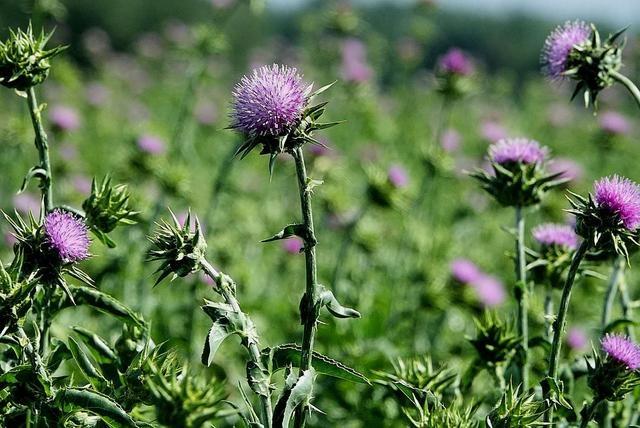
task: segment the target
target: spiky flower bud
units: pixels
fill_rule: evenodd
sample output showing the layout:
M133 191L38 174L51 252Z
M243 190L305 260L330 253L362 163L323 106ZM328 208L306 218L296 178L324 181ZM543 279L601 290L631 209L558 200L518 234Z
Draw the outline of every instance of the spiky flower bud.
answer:
M536 259L531 268L532 275L535 282L541 284L549 284L554 287L559 288L563 286L571 261L574 251L578 248L579 238L572 226L561 224L546 223L535 227L532 231L533 238L538 243L538 250L535 254Z
M38 37L33 31L30 23L25 32L21 28L16 31L10 30L10 37L5 41L0 43L0 84L13 89L24 91L43 82L48 77L50 66L49 59L60 53L66 47L56 47L46 51L45 47L53 33L46 34L42 31Z
M545 162L548 157L549 150L535 141L522 138L502 139L489 148L488 159L491 163L492 171L478 170L471 175L480 181L482 187L489 193L501 204L505 206L527 206L534 205L540 202L547 191L561 184L566 180L560 178L561 174L545 174Z
M472 76L475 68L471 59L466 53L457 48L452 48L439 58L436 67L435 73L437 81L437 90L446 97L453 99L462 97L472 91L474 84Z
M617 43L617 39L621 36L624 30L610 36L603 42L594 24L589 25L579 21L566 23L555 30L550 34L545 42L541 57L543 72L548 76L555 79L565 77L569 77L578 82L573 97L584 90L585 106L596 105L597 97L600 91L612 85L615 81L613 76L620 68L622 64L622 44Z
M386 172L372 165L365 169L368 179L368 185L367 194L370 202L380 207L401 209L407 206L407 187L409 184L409 178L405 169L399 166L393 166Z
M256 69L250 76L244 76L235 88L230 128L234 129L243 134L246 140L235 153L244 157L260 144L262 144L261 154L269 154L272 160L270 170L273 165L273 160L279 153L292 150L307 142L319 144L312 136L314 131L334 126L337 122L319 124L318 120L325 111L326 102L313 106L309 106L313 98L328 89L332 84L323 87L312 93L312 86L305 86L301 77L295 68L274 64Z
M156 271L159 275L156 284L160 283L163 279L172 274L171 281L178 277L184 277L201 269L201 264L205 257L207 246L205 239L201 231L199 220L195 217L195 227L192 228L190 212L182 225L172 212L173 225L163 220L159 223L155 234L149 238L152 244L152 248L149 252L149 259L155 261L161 261L161 265Z
M94 178L91 188L91 195L84 201L82 206L85 212L85 216L86 224L91 230L102 242L111 247L116 245L107 235L119 225L130 225L136 223L135 218L138 212L132 210L129 205L130 194L126 185L118 185L112 186L110 177L107 175L99 185Z
M526 394L520 394L520 386L514 388L512 384L509 384L502 397L498 406L491 411L487 416L486 420L488 428L501 428L524 427L545 426L544 422L539 421L544 412L545 408L544 404L535 400L535 393Z
M603 178L594 183L594 192L586 198L572 193L574 200L570 200L573 209L568 211L576 216L576 232L585 239L589 240L592 252L607 254L617 254L628 257L630 251L638 246L637 235L640 224L640 186L631 180L615 175Z
M635 389L640 383L640 377L637 372L640 367L640 347L629 339L620 335L607 334L602 340L601 344L604 357L595 354L595 361L593 365L588 362L588 383L598 400L618 401L623 399L625 395Z
M478 353L479 361L486 366L491 367L507 362L514 354L520 339L515 333L512 323L503 321L496 315L488 312L483 320L475 320L477 332L476 337L469 340Z

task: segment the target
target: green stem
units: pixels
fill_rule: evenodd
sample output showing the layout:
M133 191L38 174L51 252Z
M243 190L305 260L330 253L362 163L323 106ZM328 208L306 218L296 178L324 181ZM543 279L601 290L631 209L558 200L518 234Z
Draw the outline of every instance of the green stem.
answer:
M618 256L614 262L605 296L603 310L601 320L601 326L603 333L611 318L611 314L613 307L621 276L624 269L625 259L619 256Z
M343 234L339 249L338 250L335 264L332 276L331 287L333 293L337 294L338 283L341 277L342 267L345 266L348 252L349 248L350 249L357 226L365 214L369 206L369 200L365 199L363 206L359 210L355 217L351 220Z
M545 296L544 305L545 331L545 335L547 339L551 339L553 330L551 320L553 313L553 286L548 285Z
M314 229L311 201L311 191L308 187L308 178L302 149L297 146L291 153L295 161L304 227L305 228L304 245L306 272L306 288L301 304L301 316L304 329L301 354L300 375L312 366L312 354L317 326L318 309L316 304L317 296L316 239ZM294 422L296 428L304 427L308 410L307 406L300 406L296 411Z
M592 420L598 406L602 401L598 399L594 398L591 404L585 406L581 413L582 417L581 421L580 428L586 428L591 420Z
M630 93L640 108L640 91L636 85L628 78L622 74L616 71L612 71L611 76L617 81L627 88Z
M230 305L235 312L243 313L234 292L235 287L233 282L230 277L226 276L215 270L207 260L202 260L200 263L204 271L217 285L215 289L224 299L226 303ZM262 361L259 344L256 338L248 334L245 338L247 350L252 361L256 366L264 370L264 365ZM267 395L258 394L260 399L262 423L265 428L271 428L272 422L272 409L270 396L267 392ZM265 390L269 391L268 386Z
M558 384L558 371L561 346L562 334L565 327L570 298L572 289L579 266L589 247L589 239L585 239L576 252L573 257L562 293L557 317L553 325L554 334L549 361L549 369L548 376ZM550 404L545 413L545 422L548 422L552 427L553 419L553 404ZM551 389L547 387L544 391L545 400L550 403L551 395Z
M41 180L40 186L44 201L45 209L47 213L53 209L52 174L50 163L48 140L42 122L40 107L37 102L34 88L30 87L27 91L27 98L31 119L35 134L35 143L39 156L39 167L43 169L46 175Z
M521 206L515 206L516 236L516 277L517 281L516 290L516 296L518 307L518 333L521 338L521 344L522 352L520 372L524 392L528 389L529 372L528 361L528 342L529 338L528 331L528 285L526 279L526 261L525 254L524 233L525 223L523 209Z

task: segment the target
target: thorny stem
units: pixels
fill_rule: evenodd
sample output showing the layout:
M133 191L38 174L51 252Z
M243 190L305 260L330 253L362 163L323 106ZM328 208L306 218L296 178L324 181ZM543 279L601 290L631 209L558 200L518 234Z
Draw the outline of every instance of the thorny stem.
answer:
M628 78L622 74L616 71L611 71L610 73L613 78L627 88L630 93L640 108L640 91L636 85Z
M226 303L230 305L235 312L242 313L241 309L232 287L233 281L227 276L215 270L207 260L201 260L200 263L204 271L217 285L215 289L224 299ZM260 398L262 422L264 428L270 428L272 423L272 407L269 393L266 395L257 394ZM250 357L253 363L258 367L263 369L264 365L262 361L259 345L255 338L248 336L246 338L247 343L246 346Z
M316 239L314 231L313 216L311 202L311 191L308 186L308 178L303 153L301 147L297 147L290 152L295 161L304 227L305 228L304 245L306 272L306 284L305 293L301 302L301 321L304 327L301 356L300 376L312 366L312 354L317 326L317 319L318 315L316 305L317 293ZM308 406L302 405L295 412L294 427L300 428L305 426L305 421L308 410Z
M45 176L41 178L40 188L44 199L45 209L47 213L53 209L52 176L49 153L48 141L47 136L42 123L40 106L38 105L34 88L30 87L27 91L27 98L31 119L35 134L35 143L39 156L39 167L43 169Z
M624 271L625 259L622 257L618 256L614 262L605 296L603 310L601 320L601 327L604 333L604 331L611 319L611 314L617 291Z
M552 345L550 353L548 378L549 377L557 383L557 379L561 346L562 333L565 327L570 298L572 289L579 266L589 247L589 239L585 239L580 246L574 255L571 263L565 284L563 289L557 316L553 326L554 333ZM543 392L545 400L550 403L544 415L544 420L552 427L554 412L551 397L552 392L550 388L546 387Z
M524 228L525 224L523 209L521 206L515 206L516 236L516 278L517 282L516 289L516 296L518 307L518 333L521 338L521 344L522 352L520 372L522 385L525 392L528 388L529 369L528 358L528 285L526 279L526 266L524 236Z

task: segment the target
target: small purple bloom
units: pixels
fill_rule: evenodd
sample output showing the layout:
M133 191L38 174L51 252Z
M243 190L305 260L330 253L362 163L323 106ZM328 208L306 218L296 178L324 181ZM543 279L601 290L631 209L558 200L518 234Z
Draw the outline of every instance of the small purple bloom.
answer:
M567 70L569 57L572 50L575 46L585 43L591 37L591 29L587 24L581 21L567 22L559 26L549 35L545 41L541 56L541 62L544 74L551 78L556 79L562 77L562 74Z
M147 153L155 155L164 153L166 151L166 147L164 141L157 137L152 135L143 135L137 139L137 145L139 149Z
M77 193L84 194L90 194L91 190L92 183L90 179L85 176L81 175L75 175L72 179L72 184Z
M270 66L266 66L253 70L251 75L243 77L240 83L236 85L233 95L234 96L232 117L232 126L241 132L250 136L281 136L287 134L300 119L307 102L307 93L301 77L295 68L274 64Z
M344 80L354 82L364 82L370 80L372 76L372 71L367 62L366 53L366 48L363 42L355 38L351 38L344 41L342 45L342 75Z
M568 180L573 181L579 181L584 174L583 170L580 164L570 159L564 158L554 158L547 166L550 173L555 174L562 174L559 178Z
M531 164L538 164L543 162L546 158L548 154L548 149L542 146L536 141L523 138L514 138L512 139L503 139L490 147L489 152L489 157L491 161L500 164L516 163Z
M628 368L630 370L635 370L640 368L640 348L625 336L614 334L607 334L601 341L602 348L609 357Z
M489 275L483 275L471 284L476 292L478 298L483 305L487 307L493 307L501 305L505 301L506 297L504 286L497 278Z
M458 258L452 261L451 265L450 265L452 277L457 281L464 284L468 284L473 283L481 279L484 275L478 267L471 261L467 259Z
M634 182L626 178L616 175L610 177L606 177L599 180L594 184L595 195L594 196L597 206L612 215L617 215L622 222L625 228L631 231L636 230L640 224L640 187Z
M107 88L103 85L99 83L94 82L89 84L86 89L86 97L89 104L93 106L100 106L104 104L108 100L109 96L109 92Z
M482 122L480 132L483 138L493 143L498 141L507 137L507 132L503 126L499 122L490 120Z
M473 73L474 69L473 65L468 55L458 48L452 48L443 55L438 61L437 68L442 72L461 75L465 76Z
M194 115L197 121L202 125L211 125L215 123L218 118L218 111L214 103L207 102L198 103L195 109Z
M574 250L578 247L578 237L573 228L567 225L550 223L546 223L535 227L532 231L533 236L536 241L543 246L551 246L553 245Z
M41 200L37 197L29 193L21 193L13 196L13 204L15 209L19 212L23 214L33 213L36 218L40 211L41 205Z
M586 348L588 341L587 335L582 328L574 327L568 330L567 337L567 343L570 348L576 351L580 351Z
M294 254L299 254L304 246L303 242L300 238L296 237L292 237L282 241L282 247L287 253Z
M454 129L451 128L444 131L440 140L440 144L444 151L449 153L457 151L460 145L461 139L460 134Z
M43 227L45 235L45 242L59 257L64 263L68 263L80 261L89 257L88 249L90 242L88 234L88 228L82 220L73 214L62 210L54 210L48 214L45 218Z
M63 131L72 131L77 129L80 125L80 119L76 110L66 106L54 106L50 112L49 117L52 123L56 129Z
M406 187L409 183L409 177L406 171L402 166L398 165L392 165L388 172L388 179L391 184L396 188L402 188Z
M613 135L624 135L628 134L631 130L631 126L626 117L619 113L612 111L609 111L601 113L599 122L600 126L604 132Z

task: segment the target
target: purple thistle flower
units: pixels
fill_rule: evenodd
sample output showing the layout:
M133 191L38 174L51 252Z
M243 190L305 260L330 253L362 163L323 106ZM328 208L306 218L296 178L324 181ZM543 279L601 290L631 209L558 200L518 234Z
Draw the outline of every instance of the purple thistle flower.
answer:
M214 103L207 102L203 102L196 105L194 115L199 123L202 125L211 125L215 123L218 117L218 111Z
M449 153L457 151L460 145L461 137L459 133L454 129L450 128L445 130L441 137L440 142L442 148L445 152Z
M487 307L493 307L501 305L506 300L506 293L503 285L497 278L490 275L481 275L480 279L477 279L471 284L475 291L480 302Z
M474 70L473 64L467 54L466 54L461 50L457 48L452 48L443 55L438 61L437 67L442 72L461 75L465 76L471 74Z
M93 106L100 106L106 103L109 97L109 90L103 85L99 83L95 82L88 85L85 92L88 103Z
M551 246L553 245L563 247L574 250L578 247L578 237L573 228L567 225L550 223L546 223L535 227L532 231L532 235L537 242L543 246Z
M484 275L478 267L471 261L467 259L460 258L452 261L451 265L450 265L452 277L457 281L464 284L468 284L473 283L481 279Z
M608 111L601 114L599 122L600 126L605 133L613 135L624 135L628 134L631 130L631 126L628 121L626 117L619 113L612 111Z
M626 178L616 175L610 177L606 177L599 180L594 184L595 196L595 201L598 207L608 212L612 215L617 215L622 222L625 228L631 231L636 230L640 224L640 187L634 182Z
M576 351L584 350L587 345L588 339L586 334L583 329L577 327L573 327L568 331L567 336L567 343L570 348Z
M344 41L342 45L342 75L344 80L358 83L370 80L372 76L372 71L367 62L366 53L366 47L363 42L355 38L351 38Z
M507 137L507 132L503 126L499 122L488 120L490 121L485 121L481 124L481 128L480 130L482 137L491 142L494 143L498 141Z
M640 368L640 348L625 336L614 334L607 334L601 341L602 348L609 357L623 365L630 370L635 370Z
M393 165L389 168L388 175L388 179L392 186L396 188L402 188L406 187L409 183L409 177L406 171L402 166L398 165Z
M152 135L144 135L138 138L137 143L138 148L144 152L155 155L164 153L166 151L166 147L164 141L157 137Z
M76 111L70 107L64 106L54 106L50 112L49 117L52 123L56 129L63 131L72 131L77 129L80 125L80 119Z
M295 68L274 64L270 66L264 66L254 70L250 76L243 76L240 83L235 86L233 97L232 127L250 136L281 136L287 134L300 119L307 102L307 91L300 76Z
M299 254L304 246L303 242L300 238L294 237L283 240L282 245L283 250L291 254Z
M73 214L62 210L54 210L45 217L44 224L45 242L59 257L64 263L68 263L80 261L89 257L88 249L90 242L88 234L88 229L84 222Z
M578 181L582 178L583 174L583 170L580 164L570 159L564 158L556 158L548 164L548 169L550 173L555 174L561 174L559 178L568 180L573 181Z
M569 56L574 47L588 41L591 35L591 29L587 24L581 21L567 22L559 26L549 35L545 41L541 56L541 62L544 74L551 78L556 79L561 78L563 73L567 71Z
M23 192L23 193L18 194L13 197L13 204L16 210L23 214L33 213L35 217L40 212L41 204L41 200L33 194Z
M533 164L542 163L546 158L548 154L548 149L542 146L536 141L523 138L515 138L511 139L503 139L490 147L489 152L489 157L491 161L500 164L516 163Z

